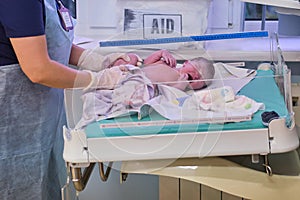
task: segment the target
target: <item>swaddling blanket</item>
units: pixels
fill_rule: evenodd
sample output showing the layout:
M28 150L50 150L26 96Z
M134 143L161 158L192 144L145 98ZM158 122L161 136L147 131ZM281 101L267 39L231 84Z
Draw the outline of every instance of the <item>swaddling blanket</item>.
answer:
M247 84L255 77L257 73L256 70L236 67L226 64L227 63L217 62L219 63L214 63L215 71L215 75L211 85L208 86L207 89L219 88L224 86L228 86L232 87L236 95L246 84Z
M154 87L149 79L143 73L140 68L132 66L128 66L129 72L122 75L121 80L118 85L114 90L96 90L87 92L82 95L83 107L83 112L82 116L80 120L77 124L75 128L81 128L92 122L100 120L139 112L141 106L143 105L154 96Z
M154 87L149 79L143 73L141 69L133 67L124 76L116 89L112 90L97 90L82 94L83 106L83 113L81 119L75 128L81 128L92 122L115 117L133 114L138 114L140 118L147 115L154 110L164 117L171 120L197 120L202 119L213 123L216 122L241 121L250 120L252 115L259 109L263 108L263 104L255 101L245 96L236 96L232 87L227 86L211 89L202 90L191 93L187 93L171 86L161 85L157 85L158 95L154 97Z
M264 104L255 102L254 100L242 95L236 95L232 87L228 86L212 89L196 91L192 94L188 94L175 88L164 85L159 85L159 95L148 101L141 109L141 113L147 113L150 108L152 108L164 117L171 120L177 120L202 119L199 121L216 122L226 122L233 121L237 122L240 121L251 120L252 115L259 109L264 109Z

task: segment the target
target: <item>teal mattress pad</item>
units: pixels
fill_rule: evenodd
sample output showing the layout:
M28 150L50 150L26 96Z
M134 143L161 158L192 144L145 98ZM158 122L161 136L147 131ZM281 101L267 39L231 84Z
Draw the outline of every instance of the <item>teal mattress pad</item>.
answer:
M265 110L260 110L255 113L250 121L208 124L210 123L202 123L204 124L194 123L164 123L167 119L152 111L150 115L139 120L136 114L134 115L103 120L91 123L85 129L85 133L87 134L87 138L112 137L132 136L143 135L170 134L179 133L181 134L193 132L200 132L232 130L259 129L266 128L262 123L261 118L261 113L265 111L275 111L282 117L286 116L288 113L284 99L280 92L273 75L273 71L269 70L265 71L258 69L256 77L239 91L238 95L244 95L258 102L261 102L265 104ZM123 123L133 124L129 126L122 126ZM160 122L157 126L155 122ZM150 121L152 125L148 125Z

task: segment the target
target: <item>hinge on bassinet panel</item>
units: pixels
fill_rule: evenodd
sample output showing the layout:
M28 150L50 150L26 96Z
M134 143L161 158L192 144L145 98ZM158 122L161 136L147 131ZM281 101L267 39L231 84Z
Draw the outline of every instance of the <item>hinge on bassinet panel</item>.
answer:
M264 162L263 166L265 167L266 173L270 176L274 175L273 174L271 166L269 165L268 156L269 155L264 155Z

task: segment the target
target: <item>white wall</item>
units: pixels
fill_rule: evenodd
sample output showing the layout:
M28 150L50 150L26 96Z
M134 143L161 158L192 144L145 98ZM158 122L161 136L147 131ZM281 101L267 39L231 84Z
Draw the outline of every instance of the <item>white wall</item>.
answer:
M115 13L116 3L117 0L77 0L77 24L75 30L76 35L84 36L89 37L106 37L111 34L115 33L116 27L116 17Z
M75 31L77 35L89 37L94 38L106 38L116 33L118 29L117 16L117 0L77 0L77 23ZM208 33L229 32L236 32L241 30L242 20L243 5L240 0L212 0L212 3L210 7L210 13L208 17ZM191 6L195 6L193 3ZM169 1L172 3L172 0Z
M210 33L238 32L242 30L243 22L243 13L244 7L240 0L213 0L213 3L211 4L208 19L208 28L207 32Z

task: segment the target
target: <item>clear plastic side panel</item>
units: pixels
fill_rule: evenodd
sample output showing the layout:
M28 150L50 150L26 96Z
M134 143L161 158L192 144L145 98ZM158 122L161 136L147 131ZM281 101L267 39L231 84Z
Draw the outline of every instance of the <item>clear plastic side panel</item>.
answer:
M293 119L294 113L292 108L292 104L291 87L291 70L287 69L286 68L286 72L284 76L285 95L285 99L289 115L288 113L288 115L286 121L288 127L291 127L293 123Z
M286 64L284 60L282 51L279 44L278 36L275 32L272 36L271 43L271 49L272 59L273 69L275 73L276 81L281 92L284 98L287 108L288 112L286 118L286 123L289 128L292 124L293 120L293 115L294 115L292 107L291 86L291 71Z

